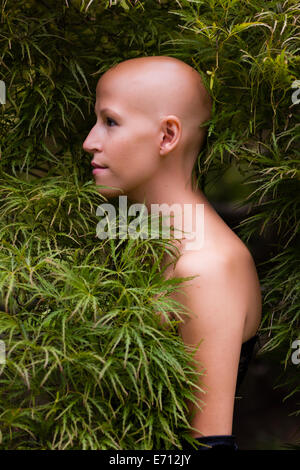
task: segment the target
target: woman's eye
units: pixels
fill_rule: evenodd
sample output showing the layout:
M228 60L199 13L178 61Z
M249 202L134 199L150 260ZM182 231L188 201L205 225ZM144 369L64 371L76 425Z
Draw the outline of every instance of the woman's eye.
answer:
M107 117L106 121L109 126L110 127L111 127L111 123L113 123L114 126L116 123L114 120L108 117Z

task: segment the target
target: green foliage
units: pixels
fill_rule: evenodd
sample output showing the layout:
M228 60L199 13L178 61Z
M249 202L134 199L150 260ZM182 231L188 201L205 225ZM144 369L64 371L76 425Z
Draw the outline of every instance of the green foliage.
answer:
M218 174L234 165L244 177L241 206L248 204L253 211L242 222L239 233L246 243L258 234L274 233L270 258L258 267L264 296L263 331L269 335L264 351L278 350L285 372L283 381L292 394L299 392L299 365L290 364L291 342L300 337L299 310L299 165L297 105L292 103L292 84L298 78L299 62L297 47L299 5L294 1L277 2L224 0L133 1L49 0L18 2L2 0L0 14L0 79L7 84L7 104L0 107L0 229L1 251L0 298L1 302L0 337L6 343L6 364L0 366L0 409L1 449L146 449L179 447L178 438L188 434L189 425L186 420L186 398L192 399L191 386L199 382L192 364L192 352L184 346L176 330L183 311L168 296L183 280L164 281L158 265L168 244L165 240L100 240L96 238L95 208L102 201L91 180L90 159L82 150L82 143L92 123L95 86L100 75L114 64L132 57L147 55L168 55L180 58L199 70L214 100L213 116L209 124L207 144L199 155L196 170L202 190L218 183ZM161 326L157 312L166 316L167 323ZM166 312L173 312L179 320L170 322Z
M186 417L186 398L194 399L189 387L197 384L197 375L191 364L193 351L186 349L175 330L181 315L179 306L167 297L181 280L164 281L159 270L159 263L167 245L158 239L156 248L153 240L108 240L95 242L94 230L97 220L90 210L99 195L89 182L80 186L73 178L45 177L26 183L3 172L2 179L1 198L4 202L1 213L1 306L0 329L7 351L6 363L1 366L1 446L5 449L150 449L154 447L176 445L178 434L190 429ZM156 311L166 317L166 325L162 326ZM167 312L173 312L178 320L168 321Z

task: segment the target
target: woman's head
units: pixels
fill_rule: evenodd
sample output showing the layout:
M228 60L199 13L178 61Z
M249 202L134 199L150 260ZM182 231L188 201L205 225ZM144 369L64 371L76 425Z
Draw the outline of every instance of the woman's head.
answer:
M101 189L101 193L107 197L112 197L126 193L130 199L140 200L147 195L147 191L156 191L170 178L186 180L191 174L200 147L205 135L205 129L198 127L211 116L211 101L198 72L180 60L163 56L152 56L133 59L122 62L107 71L100 79L97 85L95 111L98 119L83 144L83 149L92 154L94 164L108 166L106 170L100 170L94 174L96 184L111 186L119 189Z

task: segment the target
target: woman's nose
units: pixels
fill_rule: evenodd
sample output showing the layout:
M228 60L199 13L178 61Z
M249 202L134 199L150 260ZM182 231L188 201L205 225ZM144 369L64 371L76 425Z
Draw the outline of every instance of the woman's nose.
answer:
M101 151L101 145L100 141L95 132L95 131L94 127L93 127L86 138L82 145L83 149L87 152L91 153L95 153L97 151Z

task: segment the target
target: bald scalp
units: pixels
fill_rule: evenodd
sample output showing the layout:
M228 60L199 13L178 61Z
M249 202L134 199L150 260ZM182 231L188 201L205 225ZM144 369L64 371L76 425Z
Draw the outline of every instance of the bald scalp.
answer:
M196 70L181 60L167 56L149 56L130 59L119 63L112 67L99 80L117 80L118 89L123 90L126 95L128 102L137 112L146 113L152 118L157 119L169 115L176 115L182 123L182 140L181 145L184 150L197 156L205 136L206 130L200 126L211 117L212 101L202 81L201 76Z

